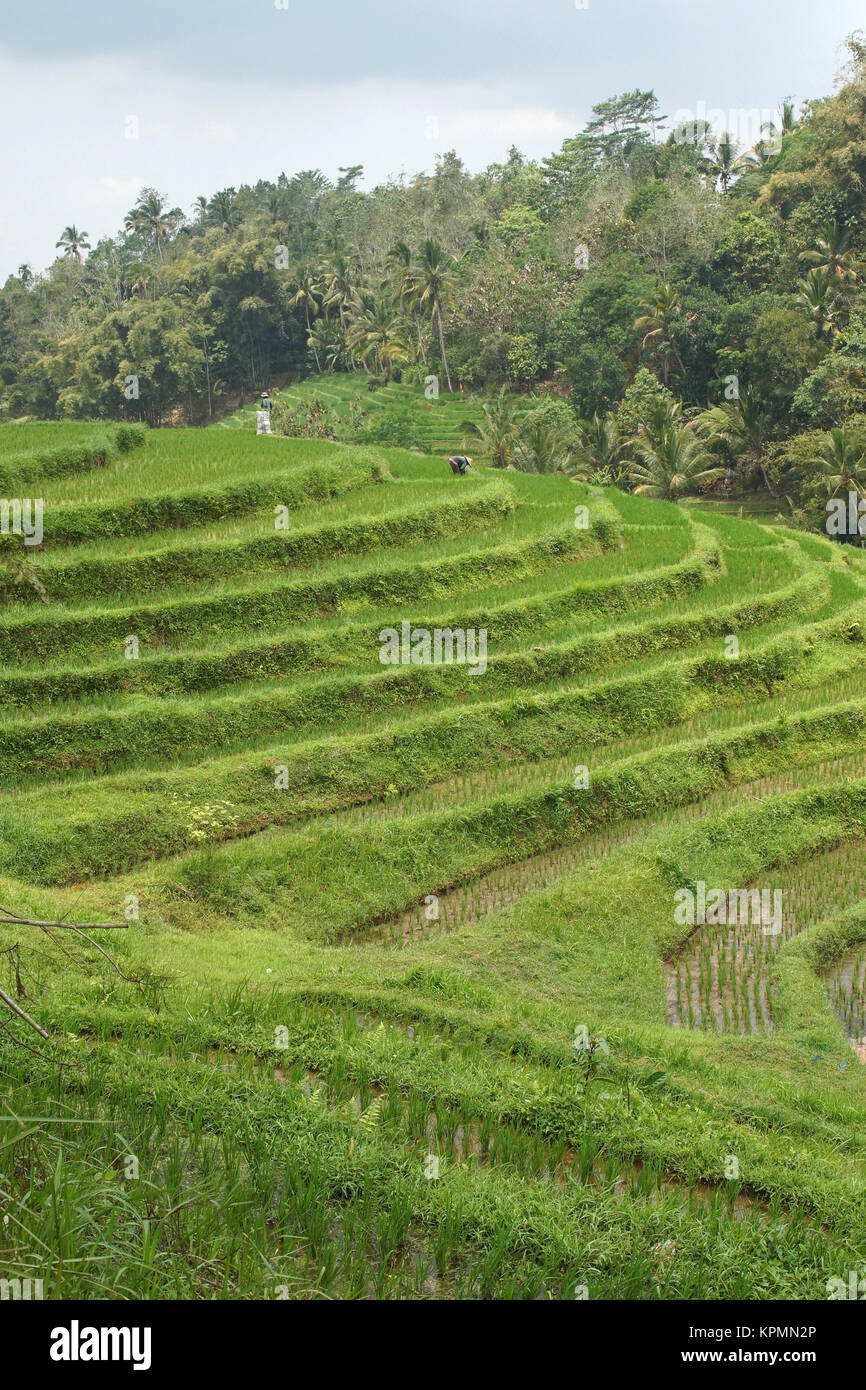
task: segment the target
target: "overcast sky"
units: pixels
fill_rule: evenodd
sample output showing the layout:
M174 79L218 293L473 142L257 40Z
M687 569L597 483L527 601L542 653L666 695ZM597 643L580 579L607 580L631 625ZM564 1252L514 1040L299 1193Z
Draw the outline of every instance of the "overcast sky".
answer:
M0 283L25 260L38 270L50 263L61 229L71 221L95 240L117 231L142 185L153 185L188 213L195 195L317 166L334 179L339 165L363 164L368 188L389 176L433 169L436 153L454 147L473 171L502 158L512 143L533 158L549 153L580 128L594 103L633 87L654 88L666 114L720 111L743 123L742 111L774 108L786 95L801 99L829 94L842 59L840 41L864 19L863 0L587 0L471 0L142 0L141 5L115 0L0 1L0 128L3 146L0 191Z

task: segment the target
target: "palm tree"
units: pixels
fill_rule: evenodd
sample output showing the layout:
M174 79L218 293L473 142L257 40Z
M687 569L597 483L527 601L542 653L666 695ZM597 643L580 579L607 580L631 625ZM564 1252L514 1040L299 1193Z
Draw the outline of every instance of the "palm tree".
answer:
M323 261L318 269L324 280L324 304L328 307L336 305L341 325L345 328L346 311L357 303L357 292L349 264L344 252L334 251L327 260Z
M831 341L836 332L834 299L834 282L826 268L817 267L809 271L806 278L800 282L799 300L807 310L814 324L817 337Z
M494 467L506 468L512 458L518 435L518 402L516 397L509 393L506 386L502 386L497 396L483 404L480 422L465 421L461 427L465 438L478 442L480 452L491 459Z
M409 245L404 241L399 241L393 245L387 254L386 261L390 268L395 302L406 312L410 314L415 325L419 352L425 367L427 360L421 329L420 312L420 289L418 275L412 263L412 255Z
M778 122L770 121L762 125L762 134L769 138L758 142L758 146L763 146L766 158L781 152L784 137L791 134L796 129L798 124L794 113L795 109L793 101L786 99L780 103Z
M654 400L647 404L638 423L638 435L646 437L651 444L657 444L664 433L672 428L678 428L682 421L682 403L671 397Z
M597 413L588 421L578 421L577 428L579 442L565 470L572 477L588 477L609 483L617 481L621 476L623 459L627 444L620 434L614 415L610 412L601 418Z
M183 215L180 208L168 209L164 198L152 188L145 188L140 194L137 202L124 219L124 225L127 230L139 235L154 246L161 261L162 259L162 242L175 231Z
M722 194L727 194L730 184L737 176L745 171L753 161L746 155L742 153L729 133L724 132L706 158L705 165L707 172L713 176L716 184L720 185Z
M801 253L800 260L824 272L829 280L846 286L856 282L860 273L864 268L863 263L857 259L853 249L853 237L850 227L840 227L836 221L832 221L823 228L821 234L815 238L815 248Z
M635 445L638 459L629 470L636 494L675 502L684 494L696 491L701 485L715 481L725 475L725 469L714 464L702 441L686 427L680 428L673 427L665 431L657 443Z
M429 311L432 326L437 335L449 393L453 391L446 354L442 318L443 301L447 296L453 281L453 259L437 241L428 238L422 247L418 269L418 307Z
M312 352L321 372L321 361L325 362L325 371L329 372L346 357L345 334L340 324L324 315L315 320L307 336L307 346Z
M236 189L231 186L214 194L208 205L208 217L212 224L219 227L226 232L230 232L238 226L241 220L241 214L236 205Z
M149 288L154 278L154 270L146 264L136 262L129 270L125 277L125 282L128 288L130 296L146 300Z
M192 210L197 222L201 224L204 220L206 216L208 207L208 200L206 196L202 195L198 195L195 199L192 206Z
M379 300L364 308L355 321L348 335L348 341L353 349L358 347L362 362L366 362L371 353L375 353L379 374L389 380L394 363L407 361L410 355L403 333L405 321L386 301Z
M290 298L290 304L304 311L308 345L312 348L318 372L322 371L318 350L318 344L311 334L311 311L314 318L319 309L318 294L318 288L314 281L308 266L302 265L297 268L295 277L296 287L294 294Z
M25 288L29 287L33 280L33 275L32 268L27 262L18 267L18 277Z
M771 427L771 423L760 400L750 387L743 386L736 401L729 407L716 407L706 412L693 427L709 445L721 442L726 444L747 475L759 470L768 491L775 497L777 493L764 465L764 450Z
M517 440L513 454L515 465L524 472L539 474L548 474L558 472L568 472L572 457L572 445L564 432L557 424L538 416L525 424Z
M358 302L358 293L347 257L341 250L333 249L329 257L320 264L319 271L324 283L323 303L327 308L336 305L341 328L345 337L347 330L347 313L355 308ZM353 352L350 346L349 351L350 363L354 369L355 364Z
M661 361L664 385L667 385L672 361L683 371L681 359L671 339L674 324L682 317L682 306L679 294L669 283L658 286L653 299L645 301L640 306L642 313L635 321L635 330L642 335L640 346L642 352L650 344Z
M91 249L88 237L88 233L79 231L74 224L64 227L60 238L56 244L56 248L63 248L63 254L79 263L81 262L81 251Z
M817 456L810 461L818 466L830 497L839 492L855 491L862 496L866 496L866 450L855 443L851 435L842 428L833 428L818 451Z
M267 204L269 221L281 231L285 231L287 226L286 213L286 198L283 190L274 190L268 196Z

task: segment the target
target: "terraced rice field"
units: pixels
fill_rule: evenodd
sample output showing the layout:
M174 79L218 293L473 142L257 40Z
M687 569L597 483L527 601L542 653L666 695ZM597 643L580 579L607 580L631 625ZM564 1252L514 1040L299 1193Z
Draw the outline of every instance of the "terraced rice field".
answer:
M785 529L550 478L487 470L456 480L440 458L256 435L242 428L116 436L114 427L0 426L0 467L7 495L44 499L44 541L27 552L32 577L4 582L0 612L0 902L30 922L126 923L103 933L0 924L0 987L45 1030L41 1039L8 1011L0 1016L0 1243L5 1277L43 1278L47 1298L812 1299L866 1263L865 897L866 811L866 561L860 552ZM781 893L779 930L749 916L711 920L706 894ZM483 660L428 662L422 632L487 634ZM383 664L383 647L407 625L417 660Z
M465 421L478 422L481 416L481 405L477 397L464 390L449 392L444 388L428 399L425 387L416 380L392 381L374 391L369 390L370 377L365 372L315 375L281 388L275 398L297 410L308 408L315 400L321 401L348 425L354 408L368 413L373 418L383 410L406 412L411 419L415 444L426 453L446 455L463 448ZM254 430L257 402L253 401L220 420L213 428Z

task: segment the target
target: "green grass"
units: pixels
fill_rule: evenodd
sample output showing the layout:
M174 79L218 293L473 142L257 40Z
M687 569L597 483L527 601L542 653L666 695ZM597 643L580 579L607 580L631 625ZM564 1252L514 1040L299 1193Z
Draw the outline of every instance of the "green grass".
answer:
M480 420L482 400L468 392L440 390L438 398L428 400L423 385L417 381L392 382L372 392L368 388L369 378L364 372L316 375L282 388L273 398L301 411L315 400L323 402L348 429L354 402L373 419L383 411L405 412L410 421L414 447L427 453L447 456L464 445L464 422ZM258 402L252 402L215 423L211 428L214 432L223 430L254 432Z
M3 1278L43 1278L47 1298L497 1298L824 1299L828 1280L866 1266L866 913L861 886L866 855L866 570L840 546L706 506L678 507L567 481L484 469L458 481L435 455L257 436L250 410L209 430L159 431L125 453L107 425L0 425L0 473L40 480L46 543L32 558L50 599L7 590L0 612L0 900L29 918L129 922L98 937L121 973L80 934L0 925L0 982L47 1031L45 1040L0 1016L35 1052L0 1031ZM674 895L697 883L784 890L784 930L771 941L753 924L679 922ZM411 626L486 629L487 670L380 663L381 631ZM479 403L441 398L431 411L408 382L370 395L370 411L404 403L418 423L419 447L437 447ZM291 388L347 411L360 382L333 377ZM587 1071L573 1045L580 1028L607 1040L604 1069ZM289 531L274 533L275 506L289 506ZM589 507L590 529L574 529L576 504Z

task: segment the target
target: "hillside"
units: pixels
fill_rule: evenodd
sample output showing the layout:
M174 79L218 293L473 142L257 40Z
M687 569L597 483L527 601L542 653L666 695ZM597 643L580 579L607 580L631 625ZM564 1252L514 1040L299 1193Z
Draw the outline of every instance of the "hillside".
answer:
M369 389L370 378L359 372L310 377L273 392L274 402L301 415L320 401L329 414L324 426L333 424L335 433L348 440L356 438L367 428L375 432L402 434L411 445L427 453L446 456L464 446L464 426L467 421L479 422L481 411L479 399L467 392L441 393L430 399L425 396L423 387L417 382L389 382L373 390ZM214 423L211 428L254 429L259 400L254 400Z
M145 432L84 423L0 425L0 475L8 496L44 498L43 543L29 550L7 537L0 617L0 902L28 920L128 924L97 934L0 925L3 981L47 1036L11 1021L33 1052L0 1035L8 1099L0 1140L18 1156L3 1180L16 1202L4 1274L46 1277L46 1297L249 1298L301 1297L814 1299L865 1262L866 1096L863 1085L866 819L866 556L816 536L550 476L479 468L455 479L443 459L381 447L255 435L253 428ZM780 927L681 919L679 893L783 891ZM428 663L440 651L465 634L467 661ZM449 416L431 428L430 447L448 449ZM405 640L422 661L399 661Z

